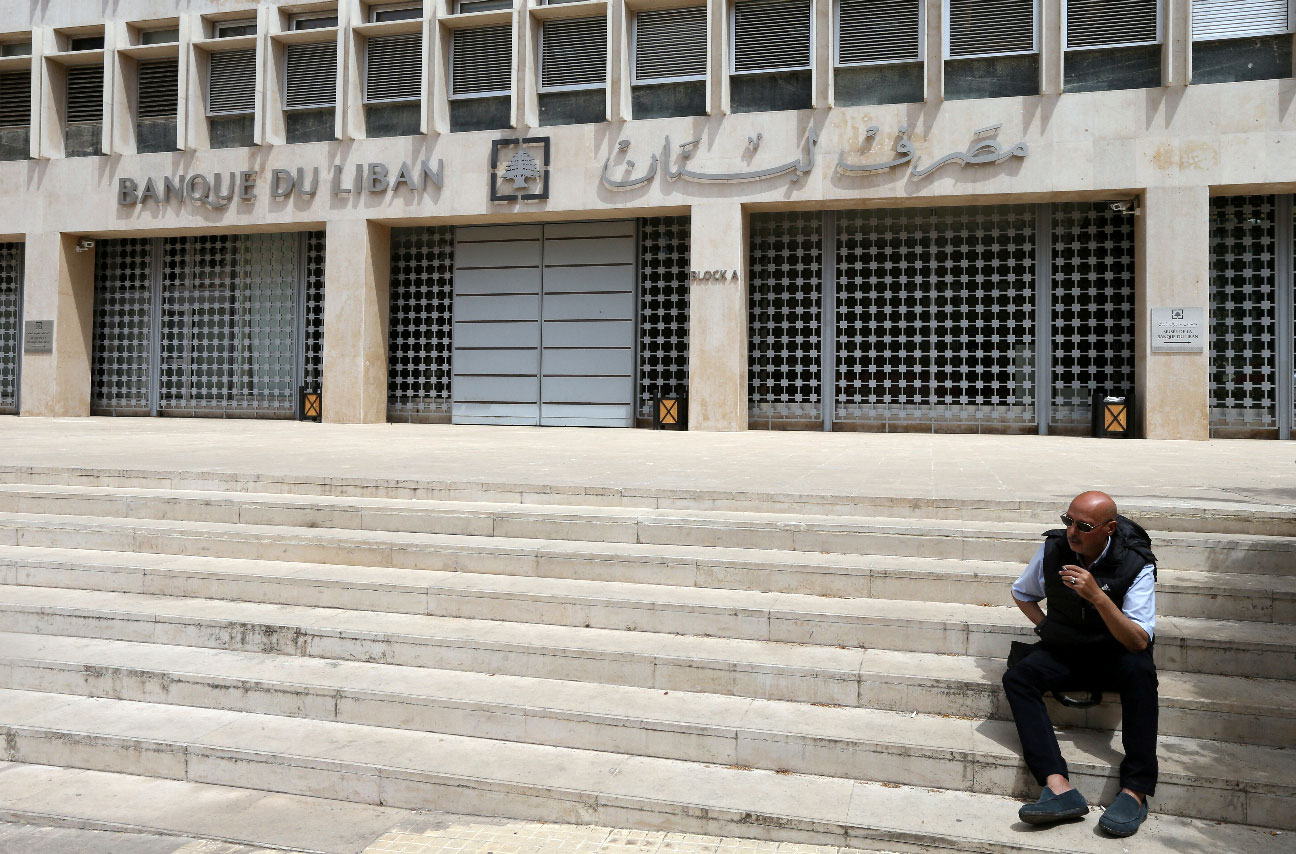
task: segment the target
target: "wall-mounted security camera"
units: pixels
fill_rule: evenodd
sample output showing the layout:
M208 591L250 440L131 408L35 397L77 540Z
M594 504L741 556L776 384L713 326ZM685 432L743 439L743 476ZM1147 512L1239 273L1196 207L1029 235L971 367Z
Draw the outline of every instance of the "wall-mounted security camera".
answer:
M1137 199L1130 199L1128 200L1119 200L1111 202L1109 206L1111 210L1117 212L1137 214L1139 208Z
M95 244L94 240L89 238L79 238L75 245L75 251L80 252L88 251L94 248Z

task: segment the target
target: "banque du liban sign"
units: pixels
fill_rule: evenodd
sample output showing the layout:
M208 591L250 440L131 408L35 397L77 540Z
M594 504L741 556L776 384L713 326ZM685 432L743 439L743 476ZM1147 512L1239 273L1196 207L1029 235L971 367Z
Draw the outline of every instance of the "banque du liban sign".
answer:
M407 189L413 192L424 192L430 185L439 189L443 183L443 163L439 159L434 167L430 161L422 160L413 165L404 161L395 169L381 162L358 163L351 167L336 165L326 170L319 167L273 168L264 177L259 170L245 170L154 176L144 178L122 177L117 181L117 203L122 206L141 205L148 203L168 204L177 200L221 209L235 201L250 202L258 198L262 186L272 199L284 199L295 196L312 197L320 191L322 181L333 196L367 193L387 193Z

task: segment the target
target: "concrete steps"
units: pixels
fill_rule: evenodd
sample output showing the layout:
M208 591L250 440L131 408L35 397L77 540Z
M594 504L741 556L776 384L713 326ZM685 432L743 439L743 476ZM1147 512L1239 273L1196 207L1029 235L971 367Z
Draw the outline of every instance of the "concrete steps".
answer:
M339 529L372 548L385 541L396 547L419 541L395 535L444 534L507 538L779 550L844 554L876 554L958 559L1026 561L1038 547L1043 531L1058 526L1053 512L1034 521L991 521L815 516L706 510L654 510L608 507L555 507L490 503L369 499L296 498L260 493L225 494L193 491L15 486L0 486L0 510L19 523L24 515L83 516L225 524L242 528ZM1161 531L1156 542L1158 557L1167 568L1296 575L1296 539L1286 536Z
M0 720L6 759L372 803L481 813L914 850L1057 850L1009 831L1017 797L1033 796L998 682L1010 641L1032 638L1007 591L1057 508L1033 522L1020 516L1044 508L868 500L851 507L825 496L649 495L587 489L544 495L492 486L274 480L196 472L185 482L119 472L0 470ZM1296 547L1281 516L1165 506L1152 533L1159 558L1157 656L1162 692L1161 782L1153 808L1167 822L1210 821L1296 830L1286 808L1296 788ZM1116 790L1119 706L1110 700L1094 710L1054 710L1075 777L1092 801L1109 800ZM963 809L1004 813L989 833L957 827ZM1265 849L1266 837L1227 826L1222 836Z
M406 808L436 804L439 809L551 820L635 825L691 812L734 825L747 824L809 842L855 834L877 839L883 822L895 826L880 792L886 784L842 777L799 774L346 723L192 707L179 716L167 705L4 689L0 696L7 761L61 765L226 785L249 785L265 790ZM1259 755L1244 757L1249 778L1240 788L1234 775L1244 770L1222 752L1211 758L1224 777L1166 773L1157 799L1160 813L1178 814L1190 809L1202 819L1289 828L1290 764L1282 755L1258 766ZM975 773L960 773L973 787L991 787L1019 773L1007 766L997 774L983 761ZM934 757L930 770L947 789L958 789L954 757ZM925 764L910 755L893 757L890 764L921 787ZM974 733L972 738L993 746L993 737ZM1108 781L1103 795L1115 794L1116 781ZM1077 768L1080 785L1093 783ZM969 731L972 722L954 722Z

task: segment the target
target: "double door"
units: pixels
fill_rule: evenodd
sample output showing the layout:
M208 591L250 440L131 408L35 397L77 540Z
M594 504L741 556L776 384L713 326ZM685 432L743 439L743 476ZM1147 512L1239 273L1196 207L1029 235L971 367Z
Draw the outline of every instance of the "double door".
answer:
M634 423L636 233L634 221L617 221L456 228L455 241L452 422L464 424L627 427Z

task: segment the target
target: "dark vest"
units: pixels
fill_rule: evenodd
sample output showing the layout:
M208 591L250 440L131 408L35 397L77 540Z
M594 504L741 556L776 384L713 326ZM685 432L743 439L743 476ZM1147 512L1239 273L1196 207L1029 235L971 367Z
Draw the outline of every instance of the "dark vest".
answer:
M1052 530L1045 533L1043 572L1048 618L1035 630L1046 643L1062 645L1118 644L1094 605L1086 600L1062 580L1060 573L1065 564L1083 565L1068 543L1065 530ZM1116 529L1104 555L1087 568L1101 587L1118 608L1123 608L1124 598L1145 565L1156 563L1148 535L1140 526L1123 516L1118 516Z

